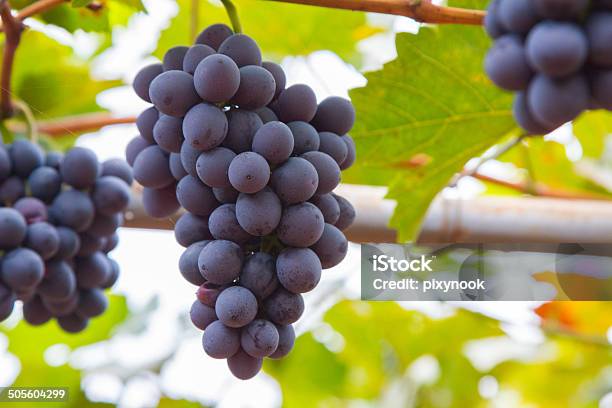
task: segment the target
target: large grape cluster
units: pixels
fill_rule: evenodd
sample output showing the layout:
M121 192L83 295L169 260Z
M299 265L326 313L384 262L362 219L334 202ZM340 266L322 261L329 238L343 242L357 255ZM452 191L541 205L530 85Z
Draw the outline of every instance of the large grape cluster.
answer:
M249 36L233 33L229 27L218 23L205 29L192 47L174 47L167 52L161 64L146 66L135 77L134 89L141 98L154 104L138 117L139 134L127 148L127 159L133 166L135 180L144 186L143 200L146 211L153 216L166 217L182 206L186 211L175 224L175 238L186 249L180 259L179 269L186 280L199 287L190 315L194 325L203 331L203 348L210 357L227 360L231 372L238 378L247 379L259 373L263 358L282 358L292 349L295 337L292 325L304 312L302 293L311 291L319 282L322 270L337 265L346 255L348 244L342 231L352 223L355 216L354 209L347 200L332 193L340 181L341 171L351 166L355 159L355 146L348 133L353 125L355 113L350 101L332 96L317 104L315 94L308 86L300 84L286 87L285 73L278 64L262 61L260 49Z
M131 168L124 160L113 159L100 163L93 151L76 146L64 155L55 152L45 153L35 144L21 139L6 147L0 144L0 322L11 314L17 299L23 301L23 318L31 325L40 326L55 317L62 330L73 333L85 330L89 319L100 315L106 310L108 302L103 290L112 287L120 273L117 263L106 255L118 244L117 228L122 224L124 211L129 203L132 178Z
M485 70L492 81L501 88L516 92L513 110L515 120L526 131L532 134L545 134L574 119L586 109L604 109L612 111L612 0L494 0L490 3L484 26L495 42L485 59Z

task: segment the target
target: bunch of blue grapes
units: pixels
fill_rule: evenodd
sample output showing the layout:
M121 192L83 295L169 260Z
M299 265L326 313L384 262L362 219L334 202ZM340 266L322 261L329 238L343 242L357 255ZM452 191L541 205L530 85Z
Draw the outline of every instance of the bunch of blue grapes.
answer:
M108 301L104 291L113 286L119 276L119 266L108 255L118 244L117 228L123 223L123 212L129 204L132 170L124 160L113 159L100 163L92 150L79 147L72 148L65 155L55 152L44 153L38 145L25 140L18 140L8 146L0 145L0 322L12 313L17 300L23 302L23 317L30 325L39 326L55 318L62 329L70 334L85 330L90 319L102 315L108 307Z
M490 79L498 86L506 90L516 92L513 109L515 120L529 134L545 134L578 117L583 111L591 109L604 109L612 111L612 0L494 0L490 3L485 22L486 31L495 41L485 60L485 69Z
M185 280L199 287L190 315L194 325L203 331L203 348L210 357L227 360L231 372L240 379L249 379L259 372L264 358L282 358L292 349L295 338L293 325L304 312L303 293L313 290L320 280L322 270L339 264L347 254L348 243L343 231L354 221L355 211L347 200L333 193L340 181L341 171L350 167L355 159L355 145L348 133L353 126L355 114L352 104L343 98L330 97L318 104L314 92L303 83L287 87L285 75L280 65L263 61L259 46L247 35L233 33L227 25L217 24L204 29L192 47L174 47L165 54L162 64L146 66L135 76L134 89L141 98L152 103L138 118L139 135L128 146L126 155L133 168L135 180L144 186L143 199L145 210L154 217L167 217L182 208L186 211L175 223L175 238L186 249L179 261L179 268Z

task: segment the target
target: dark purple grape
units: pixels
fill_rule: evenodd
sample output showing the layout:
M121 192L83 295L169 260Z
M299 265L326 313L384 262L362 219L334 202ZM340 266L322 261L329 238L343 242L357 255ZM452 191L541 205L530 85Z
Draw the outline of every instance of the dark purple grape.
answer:
M119 178L125 182L129 187L133 182L133 176L131 168L126 161L118 158L114 158L106 160L102 163L102 167L101 176L114 176Z
M484 26L487 33L491 38L496 39L504 34L505 34L505 30L502 26L497 15L497 11L501 0L492 0L489 4L484 20Z
M340 182L340 168L335 160L329 155L325 153L317 151L311 151L303 154L301 157L313 165L316 170L318 177L318 185L315 194L320 195L329 193L335 189Z
M589 62L595 66L603 68L612 68L612 11L602 11L593 13L588 18L585 27L589 45Z
M50 214L59 225L65 226L73 229L79 233L87 229L93 221L95 213L94 205L88 194L77 190L65 190L58 195L53 202L50 208Z
M268 318L277 325L286 325L294 323L300 318L304 311L304 302L301 295L292 293L283 288L279 288L270 296L264 301L264 310Z
M208 356L218 359L228 358L235 354L239 350L240 344L240 330L226 326L218 320L209 324L204 332L202 340L204 350Z
M248 289L259 299L264 299L272 294L278 286L278 281L276 271L276 266L274 257L264 252L256 252L248 257L245 262L239 280L239 284Z
M149 90L151 82L159 75L163 72L163 68L162 64L153 64L147 66L143 68L139 71L134 79L133 84L133 88L135 92L139 97L147 102L151 102L149 94Z
M187 72L193 75L198 65L202 60L211 55L215 54L215 50L208 46L203 44L195 44L189 48L183 59L183 71Z
M204 247L199 255L198 264L200 272L205 279L209 282L220 285L231 283L239 276L242 267L243 259L242 251L239 245L233 242L225 240L214 240Z
M140 136L137 136L131 140L127 145L125 154L127 163L132 167L136 158L141 151L142 151L147 147L153 144Z
M77 253L77 257L84 257L92 255L97 251L101 251L104 245L104 241L103 238L94 236L88 233L82 233L79 235L80 243L81 243L79 249Z
M190 311L190 317L192 322L194 326L201 330L205 330L210 324L217 320L215 309L203 304L196 300L192 305Z
M348 151L346 159L340 164L340 169L345 170L351 167L354 163L356 159L356 148L355 143L351 136L347 134L340 136L347 146L347 151Z
M111 216L117 213L120 213L127 209L130 201L130 189L124 181L114 176L105 176L98 179L95 183L92 194L92 199L97 212L107 216Z
M293 293L305 293L310 291L316 287L320 280L322 267L321 262L313 250L306 248L285 248L278 256L276 262L276 268L278 279L282 286L289 291Z
M333 158L339 166L348 156L348 148L345 142L337 135L333 133L327 132L320 132L319 134L320 142L319 151L327 154Z
M110 235L105 238L105 241L104 246L102 250L105 254L107 254L114 250L117 246L119 242L119 237L117 233L113 233L115 234ZM110 258L108 259L112 261Z
M234 61L226 55L218 54L214 54L205 58L200 62L195 70L194 77L194 84L196 91L204 101L212 103L219 103L228 101L235 95L239 88L241 79L240 70Z
M583 16L589 5L589 0L534 0L535 8L539 15L548 19L559 19L568 20L577 19Z
M318 151L320 144L320 140L319 135L315 128L308 123L300 121L288 122L288 126L292 132L294 139L294 147L293 154L299 155L311 151Z
M554 77L563 77L574 73L580 70L586 61L588 52L588 43L586 35L579 25L571 23L546 21L536 25L529 33L526 43L526 52L528 63L540 73Z
M19 199L25 195L25 186L23 181L20 177L16 176L11 176L0 184L0 204L11 205Z
M258 307L257 301L254 295L246 288L238 286L233 286L227 288L220 293L215 304L215 310L220 322L229 327L239 328L247 325L254 319L257 313Z
M234 188L242 193L256 193L262 190L267 184L270 179L270 168L265 159L259 154L252 152L245 152L237 155L231 162L228 171L229 181Z
M47 203L51 202L61 190L62 179L58 171L51 167L46 166L42 166L33 171L28 178L28 184L30 188L31 195Z
M196 171L200 180L210 187L221 188L230 187L231 185L229 179L228 172L230 164L237 155L232 151L224 147L218 147L211 150L203 152L199 157L196 163Z
M204 44L216 50L218 49L222 42L233 34L233 31L227 25L218 23L220 24L214 24L208 27L198 35L195 42L198 44Z
M529 109L526 96L524 92L520 92L515 95L513 106L513 112L514 118L518 125L522 127L528 133L537 135L546 134L553 130L542 125L534 118Z
M8 151L6 150L4 146L0 145L0 183L8 178L11 173L12 165Z
M184 121L180 118L161 114L152 131L153 137L155 141L161 149L169 153L179 153L184 139L182 127Z
M282 121L286 123L296 121L310 122L315 116L317 109L317 104L316 97L311 88L303 84L296 84L282 91L278 98L278 107L279 111L277 114Z
M240 194L236 203L236 217L241 227L250 234L256 236L264 236L269 234L276 229L280 221L282 209L281 203L277 195L270 188L266 188L255 194Z
M277 98L280 94L285 88L286 84L286 76L281 66L273 62L264 61L261 66L271 73L274 79L275 83L275 89L274 98Z
M281 122L273 121L265 124L256 132L253 139L252 150L262 156L272 164L278 164L287 160L293 152L294 146L294 142L292 132L288 126Z
M335 194L332 194L337 201L339 205L340 209L340 216L338 220L334 225L339 229L343 231L349 227L354 221L356 216L355 211L352 205L349 201L342 197Z
M46 264L45 274L44 278L37 288L38 293L45 298L57 302L64 301L71 297L75 292L76 288L76 278L74 272L69 266L68 264L62 261L52 260Z
M227 135L223 143L223 146L229 148L237 154L248 151L251 149L253 137L257 131L263 124L263 122L255 112L239 109L229 110L226 115L228 120L228 130Z
M76 266L75 270L78 286L79 288L90 289L102 286L106 282L111 271L111 266L104 254L100 252L96 252L88 256L76 258Z
M30 197L24 197L16 201L13 208L21 214L24 218L28 224L47 221L48 217L47 207L45 205L42 201L36 198Z
M175 181L170 171L169 164L169 160L167 155L158 145L152 145L147 147L139 153L133 165L133 173L135 180L139 182L142 186L152 188L162 188L169 185Z
M168 115L179 117L185 116L188 110L199 102L199 97L195 90L192 75L182 71L173 70L164 72L158 76L151 82L150 89L150 97L157 110Z
M261 358L252 357L243 350L239 350L238 352L227 359L227 363L230 370L234 376L242 380L248 380L258 374L262 367L263 361Z
M54 300L43 297L41 298L44 305L50 312L53 316L58 317L67 316L73 313L78 305L78 292L74 291L68 298L61 300Z
M47 152L44 165L50 167L54 168L54 169L59 171L60 166L64 156L63 153L57 152L52 152Z
M267 320L260 319L256 319L241 329L241 346L244 351L252 357L261 358L271 355L277 349L279 341L279 334L275 325Z
M484 69L491 81L501 88L514 91L526 89L533 75L533 71L528 62L525 48L522 38L514 34L506 34L496 39L496 40L486 55L484 63Z
M39 146L29 141L20 139L13 142L9 149L9 153L12 163L12 170L13 174L25 179L37 168L44 164L44 154Z
M200 286L197 291L196 294L197 299L203 304L208 306L214 308L219 294L228 286L222 286L213 284L209 282L206 282Z
M51 224L44 222L39 222L29 225L24 245L25 246L35 251L43 260L47 260L54 256L59 249L59 236L55 228Z
M39 296L35 296L29 301L24 303L23 308L23 316L25 321L29 324L35 326L39 326L44 324L51 320L52 316L49 310L45 306Z
M170 170L175 180L179 181L188 174L183 165L181 159L180 153L171 153L169 156L169 164Z
M154 143L154 139L153 130L155 125L158 120L160 115L155 107L151 107L146 109L138 115L136 122L137 127L141 136L149 142Z
M319 104L314 118L312 120L312 125L319 131L331 132L339 135L343 135L347 133L352 129L355 119L355 111L353 106L350 101L340 97L334 96L325 99Z
M118 263L114 260L110 258L107 258L108 261L110 266L110 272L107 278L104 283L99 286L103 289L108 289L114 286L114 285L117 281L119 277L120 269Z
M291 157L283 164L274 170L271 177L271 186L284 204L294 204L306 201L314 195L318 188L319 180L316 168L307 160L303 158Z
M213 193L215 197L220 203L227 204L236 203L240 193L231 186L224 188L213 188Z
M159 218L165 218L174 214L180 207L179 203L176 196L176 184L172 184L161 189L144 188L142 194L143 206L146 213L152 217Z
M277 348L275 352L268 357L274 359L279 359L284 357L289 354L293 347L295 342L295 332L292 325L276 325L277 330L279 335L279 340Z
M16 210L11 208L0 208L0 250L11 249L20 246L26 237L27 225L25 218Z
M91 226L88 228L87 233L89 235L98 238L103 238L107 236L112 235L123 223L123 216L121 213L117 213L110 215L105 215L100 213L96 213L94 220Z
M181 162L185 171L192 176L197 177L196 164L198 158L201 153L201 151L194 148L188 143L183 143L181 148L180 155Z
M175 238L180 245L187 247L196 242L213 239L208 227L208 219L188 213L184 213L177 221L174 228Z
M274 96L276 87L274 78L270 72L262 67L255 65L248 65L239 69L239 86L235 94L231 100L232 103L239 106L240 108L253 110L264 107L271 102Z
M188 52L189 48L185 46L176 46L167 50L163 58L163 67L164 71L179 70L183 70L183 61L187 52Z
M218 48L218 53L229 56L239 67L250 65L261 65L262 61L261 51L255 41L248 36L243 34L233 34L224 40Z
M79 250L81 244L79 235L75 231L70 228L59 226L56 229L59 239L59 244L58 249L55 255L55 258L61 260L66 260L72 258L76 255Z
M78 189L84 189L92 186L99 175L100 167L96 154L90 149L79 147L74 147L67 152L60 166L60 172L64 182Z
M69 333L75 334L81 332L87 328L89 320L81 317L75 314L71 314L66 316L61 316L56 319L60 327L65 331Z
M203 241L196 242L188 246L179 259L179 270L182 276L191 284L199 286L204 284L205 280L199 271L198 260L199 255L202 249L211 241L205 240Z
M260 118L264 124L270 122L274 121L278 121L278 117L276 115L272 110L267 107L263 107L261 108L256 110L255 112Z
M535 3L531 0L502 0L499 5L497 11L497 15L502 26L509 31L521 34L527 33L539 20L539 18L535 9Z
M335 226L326 223L322 236L311 248L318 257L323 268L326 269L331 268L339 264L346 256L348 249L348 241L342 232Z
M553 129L558 127L565 123L574 119L583 111L588 107L590 97L589 86L583 75L577 75L557 80L541 75L537 75L533 80L530 85L528 92L528 105L535 119L547 127Z
M97 288L80 291L79 300L76 310L76 314L83 318L93 318L102 315L108 307L108 300L104 294L103 290Z
M340 207L337 201L332 194L324 194L322 195L316 195L311 198L310 202L317 206L323 215L325 222L333 225L337 222L340 216Z
M210 216L208 221L209 229L213 237L218 240L226 240L234 242L240 245L244 244L251 240L254 237L242 229L236 218L236 208L235 204L224 204L214 210Z
M178 184L176 190L177 198L182 207L189 212L196 215L205 217L209 216L212 212L219 204L215 198L210 187L203 184L198 178L188 175L183 178Z
M27 248L17 248L5 254L0 265L0 275L3 282L15 291L27 290L34 287L42 281L44 274L44 263L40 256L32 250Z
M188 110L183 122L183 133L185 138L185 142L189 144L194 148L201 151L205 151L210 150L220 145L224 140L228 132L228 121L223 111L213 105L201 103Z
M277 235L281 242L289 246L301 248L309 247L319 240L323 232L324 226L324 220L321 211L313 204L307 202L289 206L284 209L277 231Z

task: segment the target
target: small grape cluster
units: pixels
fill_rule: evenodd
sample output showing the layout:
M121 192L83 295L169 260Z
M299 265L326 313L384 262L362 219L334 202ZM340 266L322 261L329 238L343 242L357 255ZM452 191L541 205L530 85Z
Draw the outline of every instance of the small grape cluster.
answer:
M584 111L590 109L604 109L612 111L612 0L492 0L485 21L486 32L496 41L485 59L485 70L492 81L503 89L516 92L513 109L515 120L527 132L533 134L545 134L574 119Z
M204 29L192 47L174 47L165 54L162 63L144 67L134 79L134 89L141 98L154 104L140 115L137 122L140 134L128 144L126 155L133 168L135 179L144 186L143 201L146 210L151 216L166 217L181 207L187 211L175 223L175 238L186 249L179 261L179 269L186 280L199 287L190 315L195 326L204 331L203 348L210 357L227 359L230 370L237 378L248 379L259 373L264 357L283 358L293 347L295 335L292 325L304 312L302 293L311 291L319 282L322 270L339 264L347 254L348 242L342 231L354 221L355 213L351 203L332 192L340 182L341 171L351 166L355 159L355 145L348 133L354 124L355 113L350 101L332 96L317 104L314 92L303 83L287 87L285 75L280 65L263 61L258 45L247 35L233 33L227 25L217 24Z
M103 290L113 286L119 275L118 263L106 255L118 245L117 229L123 222L123 212L129 204L132 179L131 169L125 161L113 158L100 164L93 150L79 147L72 148L65 155L55 152L44 153L37 144L24 140L18 140L8 147L0 146L0 322L11 314L17 299L23 301L23 318L31 325L39 326L55 318L62 329L70 333L80 332L87 327L89 319L101 315L109 304Z

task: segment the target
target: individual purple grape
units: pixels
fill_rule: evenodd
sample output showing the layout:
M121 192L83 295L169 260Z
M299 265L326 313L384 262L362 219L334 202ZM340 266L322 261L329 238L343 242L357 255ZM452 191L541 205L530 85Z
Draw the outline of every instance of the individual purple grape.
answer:
M334 225L339 229L343 231L349 227L354 221L356 215L354 209L352 205L349 201L342 197L335 194L332 194L337 201L339 205L340 209L340 216L338 220Z
M274 121L278 121L278 117L276 115L272 110L267 107L263 107L261 108L256 110L255 113L259 116L261 120L264 124L270 122Z
M36 198L30 197L23 197L18 200L14 203L13 208L21 214L25 220L27 224L32 224L34 223L47 221L48 217L47 207L45 205L42 201Z
M152 217L159 218L165 218L174 214L181 207L176 196L176 184L172 184L161 189L144 188L142 194L143 206L146 213Z
M102 167L101 176L114 176L119 178L125 182L129 186L131 186L133 182L133 176L131 166L129 166L127 162L121 159L114 158L106 160L102 163Z
M231 186L224 188L213 188L213 193L215 197L220 203L227 204L236 203L240 193Z
M499 5L497 11L497 15L503 28L511 32L522 34L527 33L539 20L533 0L502 0Z
M340 263L346 256L348 249L348 241L342 232L335 226L326 223L321 237L311 248L318 257L323 268L324 269L332 268Z
M201 251L210 241L206 240L196 242L188 246L179 259L179 270L182 276L191 284L199 286L205 283L205 280L199 271L198 262L198 258Z
M52 152L47 152L44 165L50 167L54 168L54 169L59 171L60 166L64 156L63 153L50 151Z
M285 88L286 84L286 76L281 66L273 62L264 61L261 66L271 73L274 79L275 83L275 89L274 98L277 98L280 94Z
M257 153L264 157L270 164L278 164L286 161L292 153L294 148L294 143L293 136L289 127L282 122L274 121L265 124L255 133L252 146L252 151Z
M587 19L585 27L589 45L589 62L593 65L600 68L612 68L612 13L611 8L606 11L593 12Z
M224 40L218 48L218 53L229 56L239 67L250 65L261 65L262 61L261 51L255 41L247 35L241 34L233 34Z
M208 228L208 222L207 218L199 217L189 213L184 213L177 221L174 228L175 238L180 245L187 247L196 242L213 239Z
M92 255L97 251L101 251L104 245L104 240L100 237L95 237L87 232L85 233L80 233L79 238L81 243L79 249L77 253L77 257L86 257Z
M96 181L91 195L96 211L101 214L108 216L123 212L129 206L131 192L127 184L122 180L113 176L103 176Z
M587 9L589 5L589 0L534 0L535 8L539 15L548 19L554 19L571 20L580 18Z
M183 143L181 148L180 155L181 162L185 171L193 177L197 177L196 164L198 158L201 153L201 151L194 148L188 143Z
M233 242L225 240L214 240L204 247L199 255L198 264L202 276L209 282L220 285L228 284L235 280L239 275L242 267L243 259L243 255L240 246Z
M198 64L194 74L194 84L196 91L203 100L210 103L219 103L228 101L235 95L239 88L241 80L240 70L234 61L226 55L218 54L214 54L205 58Z
M147 66L146 66L139 71L133 81L133 88L136 94L142 99L147 102L151 102L149 94L151 82L159 75L163 72L163 68L162 64L152 64Z
M488 52L485 58L484 69L491 81L501 88L513 91L525 90L533 76L533 72L528 62L526 53L522 38L513 34L507 34L497 39L492 47Z
M192 305L190 311L190 318L195 327L201 330L205 330L210 324L217 320L215 309L203 304L196 300Z
M179 153L184 139L182 127L184 121L180 118L162 114L155 124L152 130L152 136L154 140L159 146L163 150L168 153Z
M313 250L306 248L285 248L278 256L276 262L276 269L279 281L284 288L293 293L305 293L313 290L320 281L322 268L321 262Z
M277 231L277 235L281 242L289 246L301 248L309 247L319 240L324 230L324 220L321 211L311 203L306 202L286 207L283 212Z
M271 102L274 96L276 87L274 78L270 72L262 67L255 65L247 65L239 69L239 87L235 94L230 101L241 108L253 110L264 107Z
M299 121L294 121L287 124L294 136L294 147L293 154L298 155L311 151L318 151L320 144L320 140L319 135L315 128L307 122Z
M256 236L264 236L269 234L276 229L280 221L282 210L281 202L276 194L270 188L266 188L255 194L240 194L236 203L236 217L241 227L250 234Z
M78 189L84 189L92 186L99 175L100 167L96 154L90 149L79 147L74 147L67 152L60 166L60 172L64 182Z
M44 156L41 148L37 145L29 141L20 139L13 142L9 149L9 153L12 164L12 170L13 174L22 178L26 178L37 168L44 164Z
M271 185L278 196L285 204L294 204L306 201L312 197L318 189L319 179L316 168L307 160L303 158L291 157L283 164L274 170L271 177Z
M345 142L337 135L333 133L327 132L320 132L319 134L320 142L319 151L327 154L333 158L339 166L348 156L348 148Z
M2 281L11 288L16 291L27 290L34 287L42 281L44 274L44 265L40 256L32 250L27 248L17 248L5 254L0 265L0 276Z
M111 266L106 257L102 252L95 252L88 256L76 258L75 270L78 286L83 289L90 289L99 287L105 283L111 271Z
M94 220L91 226L88 228L87 233L89 235L101 239L114 233L123 223L124 219L122 213L117 213L110 215L105 215L101 213L96 213Z
M28 178L28 183L30 190L32 196L39 199L45 203L49 203L58 195L61 190L62 178L57 170L51 167L46 166L42 166L33 171Z
M11 205L19 199L25 195L25 186L23 181L20 177L16 176L9 176L4 182L0 183L0 204Z
M311 123L319 132L325 131L334 133L338 135L343 135L347 133L352 129L355 119L355 111L350 101L340 97L333 96L325 99L319 104L314 118Z
M215 198L210 188L202 183L198 178L188 175L183 178L178 184L176 190L177 199L183 208L192 214L205 217L209 216L212 212L219 204Z
M183 132L186 142L194 148L201 151L205 151L210 150L220 145L224 140L228 132L228 121L224 113L216 106L203 103L199 103L188 111L183 122Z
M345 170L351 167L354 163L356 159L356 148L355 143L353 139L350 135L346 134L341 137L347 146L347 151L348 151L346 159L340 164L340 169Z
M254 152L245 152L237 155L231 162L228 171L229 181L234 188L242 193L256 193L262 190L267 184L270 178L270 168L264 157Z
M222 145L232 150L237 154L251 150L253 138L255 134L263 124L263 122L255 112L239 109L233 109L226 113L228 121L228 130L227 135Z
M486 31L490 38L496 39L506 33L505 29L502 26L497 15L497 11L501 0L492 0L489 4L484 20L483 24Z
M324 194L322 195L316 195L311 198L310 202L317 206L323 215L325 223L334 224L337 222L340 216L340 207L337 201L332 194Z
M247 380L255 376L262 369L263 359L252 357L243 350L239 350L238 352L227 359L228 367L234 376L242 380Z
M221 322L217 320L209 324L204 332L202 340L204 350L208 356L218 359L222 359L231 357L239 350L240 344L240 330L226 326Z
M109 302L107 298L104 294L103 290L96 288L94 288L80 291L79 300L76 310L76 314L83 318L93 318L102 315L108 307Z
M219 294L228 286L220 285L216 285L209 282L204 282L198 289L196 293L196 297L201 303L210 307L214 308Z
M254 237L242 229L236 217L236 204L224 204L215 209L210 216L208 222L210 231L213 237L218 240L226 240L234 242L240 245L244 244L251 240Z
M94 219L95 211L94 205L88 194L77 190L65 190L58 195L53 202L49 210L50 213L57 224L71 228L78 232L84 231L90 226Z
M195 44L189 48L184 57L182 70L193 75L198 65L202 60L211 55L215 54L215 50L208 46L203 44Z
M59 248L59 236L55 228L51 224L44 222L38 222L30 225L28 228L24 246L33 250L44 260L48 260L55 255Z
M67 260L72 258L76 255L79 250L81 244L79 235L72 229L67 227L57 226L56 229L59 239L59 245L58 250L55 255L55 259L63 260Z
M178 70L182 70L183 66L183 61L186 54L189 48L184 46L176 46L167 50L163 58L163 67L164 71Z
M107 278L104 283L99 287L103 289L108 289L112 288L117 281L119 277L120 269L118 264L114 259L108 258L106 259L108 260L110 267L110 272L107 277Z
M178 117L182 117L195 105L199 102L199 97L195 90L192 75L182 71L174 70L163 72L152 81L150 85L150 95L151 101L159 111L165 114Z
M286 325L294 323L300 318L304 311L304 302L301 295L292 293L283 288L279 288L270 296L264 301L264 310L268 318L274 323L278 325Z
M60 300L55 300L49 299L45 297L40 297L46 309L50 311L53 316L58 317L67 316L73 313L78 305L78 292L74 291L68 298Z
M180 153L171 153L169 156L169 165L171 173L175 179L175 180L179 181L188 174L183 166Z
M316 170L318 177L318 185L315 194L320 195L329 193L335 189L340 182L340 168L335 160L329 155L325 153L317 151L304 153L301 157L313 165Z
M203 44L208 46L212 48L216 51L224 40L233 35L233 31L227 25L223 24L213 24L200 33L197 37L195 42L198 44Z
M130 141L127 146L125 154L127 163L133 167L135 160L139 153L149 146L153 144L140 136L137 136Z
M152 143L155 143L154 139L153 130L155 125L158 120L160 115L155 107L149 107L140 113L137 118L136 123L139 133L143 138Z
M52 301L58 302L66 300L75 293L77 283L74 272L65 261L53 260L47 263L46 265L44 278L37 288L37 292L43 297Z
M224 147L218 147L208 151L202 152L196 163L196 171L200 180L210 187L217 188L231 187L228 174L230 164L237 155L231 150Z
M4 146L0 145L0 182L4 181L11 175L12 165L8 151L6 150Z
M274 359L279 359L284 357L289 354L293 347L295 342L295 332L292 325L276 325L277 330L279 335L279 340L277 348L275 352L268 357Z
M248 257L245 262L239 279L239 284L248 289L259 299L264 299L272 294L279 285L276 272L276 266L274 257L269 254L262 252L256 252Z
M256 319L241 329L241 348L252 357L261 358L271 355L277 349L279 341L279 334L275 325L267 320L261 319Z
M542 125L534 118L528 106L526 94L524 92L516 93L513 105L513 116L518 125L530 134L546 134L553 130Z
M257 301L254 295L246 288L238 286L233 286L227 288L220 293L215 304L215 310L220 322L229 327L239 328L247 325L254 319L257 313L258 307Z
M590 97L589 86L584 76L581 74L561 79L554 79L543 75L539 75L534 78L529 87L527 95L528 101L528 105L535 119L543 125L552 129L556 128L574 119L583 111L588 107Z
M170 171L169 164L169 160L167 155L158 145L152 145L147 147L139 153L133 165L133 173L135 180L139 182L142 186L152 188L162 188L169 185L175 181Z
M23 316L25 321L29 324L33 326L39 326L44 324L48 322L52 317L51 313L45 306L39 296L36 296L29 301L24 303L23 308ZM0 304L2 303L0 300Z
M79 316L75 314L71 314L66 316L61 316L56 319L60 327L66 332L75 334L81 332L86 329L89 323L89 320Z
M278 115L281 120L286 123L298 121L310 122L315 116L317 109L317 104L316 97L311 88L303 84L297 84L283 90L278 98L278 106L279 110Z
M119 241L119 237L117 233L113 233L115 234L110 235L105 238L105 241L104 246L102 250L105 254L107 254L114 250L117 246ZM112 261L110 258L108 260ZM112 263L115 261L111 262Z

